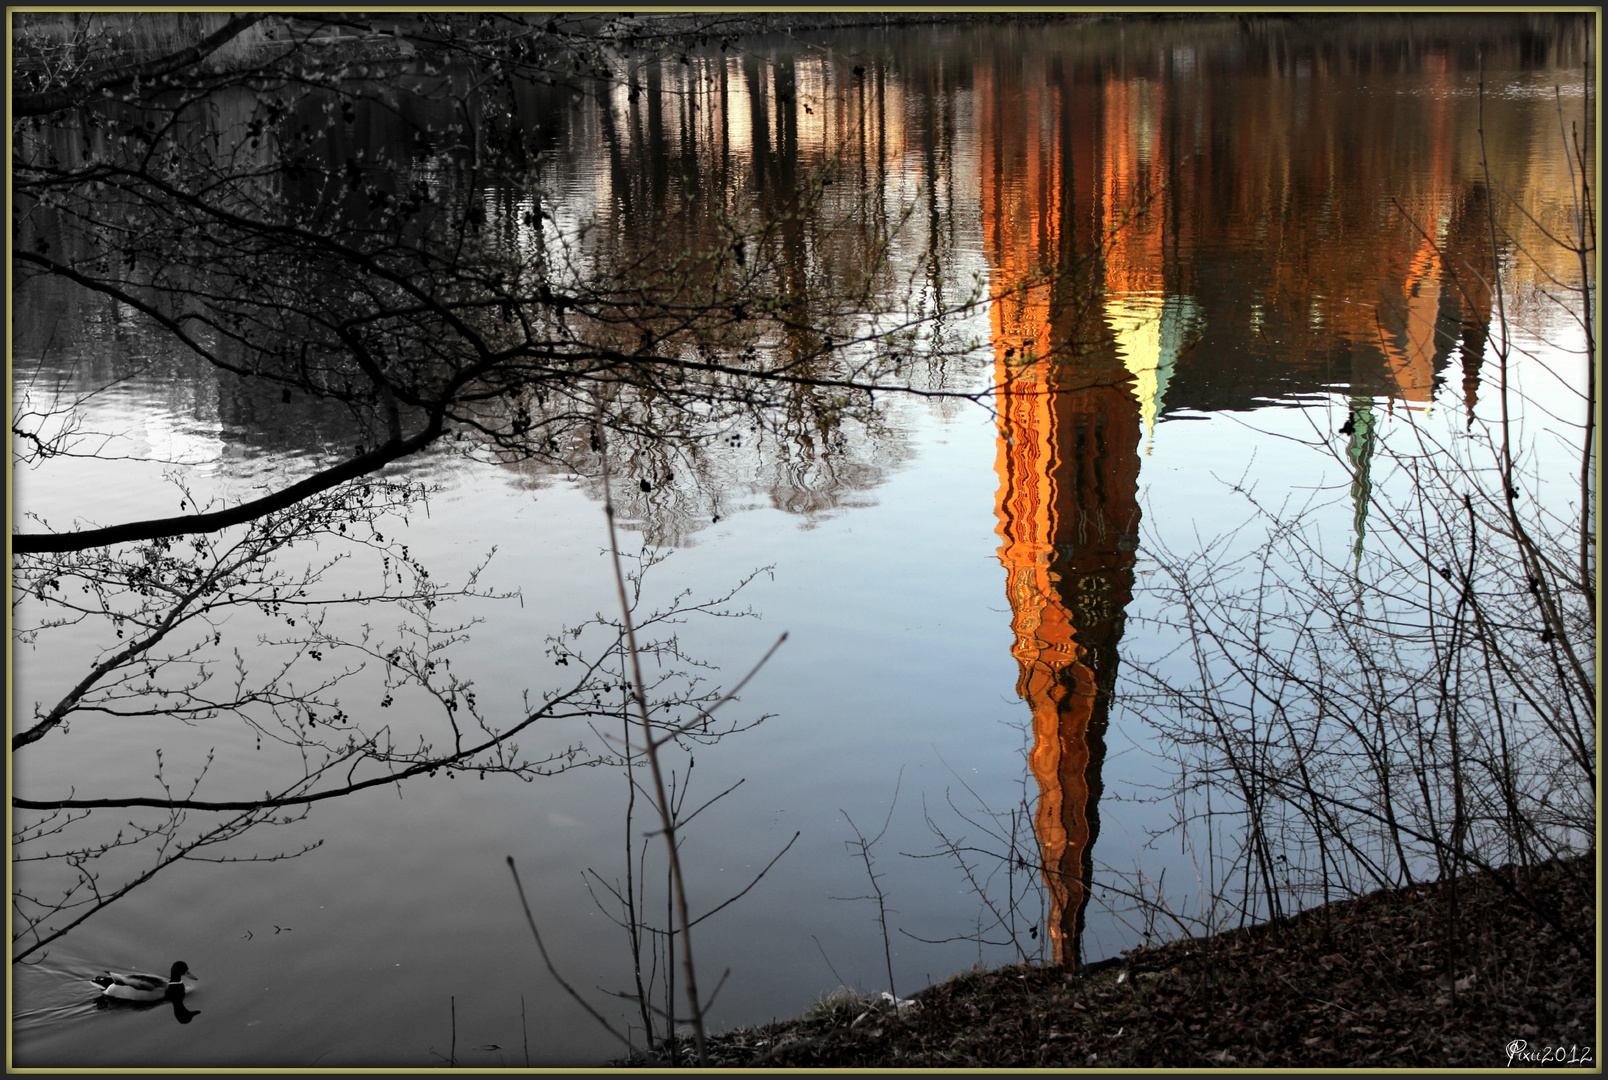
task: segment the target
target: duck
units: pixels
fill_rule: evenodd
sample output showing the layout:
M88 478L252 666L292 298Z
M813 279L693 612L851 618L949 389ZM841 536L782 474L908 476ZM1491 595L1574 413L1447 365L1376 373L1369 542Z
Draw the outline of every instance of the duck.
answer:
M177 1000L182 998L186 988L182 978L190 972L185 962L179 961L173 964L169 978L143 973L114 973L109 971L105 974L93 977L91 981L102 989L102 996L119 1000L155 1002L166 999Z

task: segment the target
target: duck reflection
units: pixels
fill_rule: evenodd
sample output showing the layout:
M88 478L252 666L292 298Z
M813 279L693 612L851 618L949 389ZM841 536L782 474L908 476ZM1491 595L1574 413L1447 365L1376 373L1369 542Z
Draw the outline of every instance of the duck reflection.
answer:
M170 1008L174 1019L181 1024L187 1024L200 1014L200 1010L192 1010L187 1007L182 997L176 996L151 1002L128 1001L100 996L94 999L94 1008L99 1011L151 1011Z

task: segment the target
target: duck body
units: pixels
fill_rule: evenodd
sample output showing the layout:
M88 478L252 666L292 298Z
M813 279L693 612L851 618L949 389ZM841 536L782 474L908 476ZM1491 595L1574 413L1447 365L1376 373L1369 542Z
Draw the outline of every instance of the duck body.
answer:
M186 988L182 977L190 972L187 965L182 961L174 963L169 978L143 973L108 973L93 977L91 981L101 988L102 996L119 1000L151 1002L182 998Z

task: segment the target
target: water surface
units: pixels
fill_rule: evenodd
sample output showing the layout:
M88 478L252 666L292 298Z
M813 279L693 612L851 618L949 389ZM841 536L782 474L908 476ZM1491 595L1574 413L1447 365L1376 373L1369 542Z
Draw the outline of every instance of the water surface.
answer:
M1495 402L1486 349L1496 265L1510 276L1510 322L1530 351L1511 378L1533 399L1567 417L1585 369L1566 319L1533 296L1547 274L1573 274L1512 203L1555 225L1569 208L1557 113L1580 118L1587 24L1563 19L1440 17L997 24L753 39L625 73L642 91L520 87L511 114L484 116L492 137L518 131L536 152L521 184L488 182L451 151L410 141L443 105L427 74L343 132L330 155L385 147L434 184L479 184L496 243L589 271L636 257L663 237L641 227L684 205L782 206L815 176L832 182L775 252L813 298L828 297L887 245L875 293L937 309L984 297L929 328L944 360L912 369L919 386L981 393L981 400L888 399L878 423L819 434L783 419L682 456L632 458L621 481L629 547L648 540L672 552L644 578L650 600L721 595L760 569L736 601L752 618L692 617L676 629L685 650L738 679L784 629L789 639L723 715L761 722L676 759L694 804L738 785L688 827L685 851L697 909L721 903L800 837L748 895L694 931L702 982L731 970L711 1013L717 1026L795 1015L840 981L869 992L889 984L872 888L887 897L894 984L901 995L978 962L1099 960L1136 943L1148 927L1108 885L1165 879L1180 909L1200 900L1187 862L1149 842L1169 821L1168 776L1143 725L1122 714L1124 658L1148 647L1136 626L1157 550L1232 529L1244 515L1234 482L1271 495L1329 490L1337 545L1357 535L1342 424L1383 443L1423 425L1461 426ZM305 820L251 833L220 855L235 858L323 844L289 861L177 864L15 971L14 1060L34 1066L395 1066L601 1063L617 1048L552 982L531 943L504 859L514 857L558 969L609 1016L624 1017L631 960L603 884L624 879L626 784L619 768L597 766L533 782L437 776L319 806ZM15 476L14 513L110 524L179 500L164 474L235 497L350 448L348 418L193 367L123 307L36 281L13 296L14 398L38 400L127 376L86 405L114 460L65 458ZM452 654L491 714L562 683L546 639L614 604L597 474L437 451L401 471L439 487L407 527L407 542L437 577L459 581L495 547L485 580L521 597L459 605L479 622ZM154 736L174 777L217 752L209 784L255 791L278 760L245 729L186 729L157 717L31 747L13 763L19 792L136 788L155 770ZM94 1010L80 980L108 965L159 966L181 955L202 978L184 1026L163 1010ZM20 719L78 679L89 628L14 646L13 708ZM1008 851L985 823L1053 873L966 855L991 898L1029 896L1021 923L992 927L979 891L944 845ZM577 726L536 732L535 747L606 749L614 733ZM857 829L874 844L875 887L852 845Z

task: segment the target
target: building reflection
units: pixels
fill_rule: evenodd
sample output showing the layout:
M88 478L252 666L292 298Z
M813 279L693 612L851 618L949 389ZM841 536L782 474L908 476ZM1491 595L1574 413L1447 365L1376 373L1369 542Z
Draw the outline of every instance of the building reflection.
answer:
M1107 723L1126 608L1132 592L1140 513L1137 498L1142 420L1152 420L1170 362L1161 344L1175 335L1178 304L1168 305L1162 279L1161 231L1131 212L1143 192L1148 130L1131 113L1149 106L1145 88L1116 84L1110 95L1081 93L1057 74L1000 66L977 80L985 241L995 296L991 314L997 385L999 490L996 507L1019 672L1017 690L1033 716L1030 767L1039 789L1035 823L1050 906L1048 937L1054 962L1077 965L1091 881ZM1119 216L1140 223L1112 244L1104 243Z
M1017 689L1033 717L1030 768L1039 790L1035 826L1050 903L1048 937L1054 962L1078 965L1100 823L1101 774L1127 604L1132 598L1139 527L1138 476L1164 407L1243 407L1200 392L1210 378L1227 385L1276 356L1293 392L1348 392L1351 409L1334 422L1353 476L1355 553L1363 555L1378 409L1425 409L1454 351L1462 350L1465 402L1472 409L1490 307L1477 227L1484 187L1459 181L1444 64L1425 63L1428 107L1419 117L1422 154L1394 211L1381 195L1400 183L1393 172L1367 173L1332 210L1271 218L1269 206L1294 205L1332 163L1333 151L1302 154L1303 147L1270 145L1259 133L1290 128L1276 96L1235 111L1241 122L1225 147L1179 134L1219 127L1212 118L1227 106L1185 71L1151 71L1138 64L1070 61L1044 54L979 59L974 78L981 214L993 302L990 311L998 419L996 511L1019 671ZM1391 225L1350 246L1329 243L1330 216L1357 222L1389 211ZM1263 250L1233 240L1261 228L1278 247L1308 253L1288 264L1266 263Z
M560 283L655 263L656 251L719 251L741 212L767 222L765 260L804 330L771 341L734 324L720 346L771 349L796 366L820 361L824 331L842 340L857 331L832 303L867 284L880 298L904 289L917 259L930 259L933 303L941 307L977 270L973 223L988 221L992 279L1045 282L1100 249L1098 288L1060 286L1057 331L1085 366L1103 355L1131 372L1147 453L1164 412L1237 410L1339 393L1351 399L1354 428L1370 432L1373 411L1425 408L1456 362L1469 415L1478 397L1493 275L1489 211L1503 215L1513 304L1535 277L1570 280L1566 254L1511 206L1535 207L1557 228L1556 193L1571 182L1561 155L1530 152L1540 127L1557 124L1550 102L1509 94L1480 103L1469 91L1476 39L1495 69L1573 62L1589 35L1548 31L1556 55L1528 57L1541 39L1492 24L1478 34L1349 22L1354 38L1237 23L1130 23L973 27L956 34L837 39L834 51L769 43L733 56L714 46L661 62L618 57L612 83L482 82L468 67L415 60L363 91L350 121L326 126L323 91L296 98L284 130L318 129L320 169L278 171L266 143L257 147L265 200L291 218L379 225L389 204L418 189L440 208L474 197L486 211L482 242ZM864 503L903 451L880 444L855 457L792 437L765 459L720 449L674 475L706 477L708 492L753 484L773 505L814 515ZM210 391L224 442L268 449L346 446L365 440L344 409L242 391L228 374ZM15 304L14 349L27 359L113 329L117 350L139 322L110 300L58 292ZM19 151L73 165L114 150L106 125L24 132ZM996 352L1016 364L1051 347L1049 295L1016 302L1014 346L996 319ZM196 153L252 123L257 95L222 94L184 130ZM19 215L19 246L41 243L92 263L92 246L50 205ZM664 538L683 541L725 504L714 494L664 512L658 486L641 511L665 518ZM406 164L366 170L362 185L325 182L347 160ZM530 465L536 483L588 464L573 455ZM1495 203L1486 192L1484 145L1503 178ZM448 229L455 216L438 209L409 228ZM160 385L189 408L190 385L176 378ZM800 401L812 423L836 406ZM800 192L814 191L809 214L795 213ZM444 134L467 117L473 139ZM861 282L861 268L877 264L882 277Z

